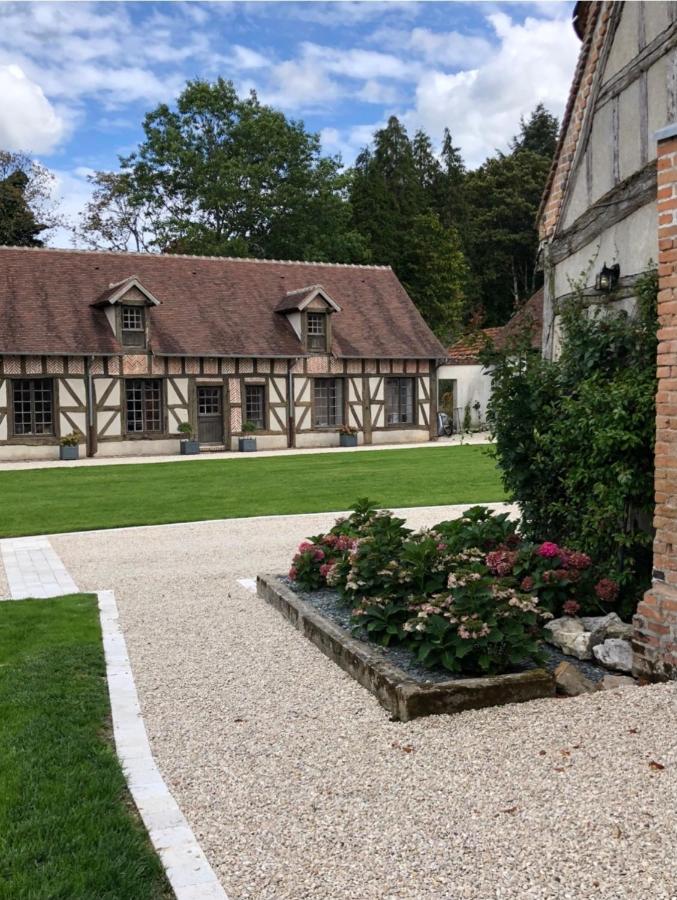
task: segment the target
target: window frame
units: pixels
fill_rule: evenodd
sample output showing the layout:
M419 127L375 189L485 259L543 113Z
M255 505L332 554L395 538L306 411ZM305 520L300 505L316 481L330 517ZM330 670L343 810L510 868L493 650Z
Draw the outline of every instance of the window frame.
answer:
M146 350L147 346L147 319L145 306L140 304L126 303L119 304L119 325L120 341L124 348L137 351ZM141 320L141 327L137 328L124 328L124 322L125 312L129 310L139 311ZM141 340L135 341L129 340L128 335L141 335Z
M309 309L303 312L303 341L304 347L308 352L317 353L328 353L330 346L330 315L327 311L314 309ZM322 317L324 328L322 333L310 331L310 316ZM315 346L311 346L311 337L324 337L323 347Z
M388 429L401 429L404 427L416 427L418 423L417 410L418 412L417 395L417 381L416 377L407 375L401 376L387 376L384 378L383 391L384 405L383 409L384 421L384 427ZM387 388L388 382L399 382L408 381L411 385L411 411L412 417L410 421L405 421L389 422L388 409L388 393ZM398 415L400 407L400 390L398 385Z
M317 376L312 379L311 414L311 426L313 431L336 431L342 427L347 420L346 409L346 393L345 386L346 378L338 376ZM316 387L319 382L334 382L337 386L340 385L340 391L341 395L339 401L336 405L340 415L340 420L332 424L316 424L316 410L317 410Z
M8 392L8 440L21 443L54 442L59 436L58 428L59 416L57 399L56 380L52 377L46 377L25 375L23 376L11 377L7 379L10 388ZM50 407L51 427L49 431L38 432L34 431L20 433L16 432L16 389L19 382L27 382L31 384L30 395L30 405L31 427L35 427L35 385L39 383L48 385L50 393Z
M257 431L267 431L269 428L269 416L268 387L267 382L263 381L249 382L244 380L242 399L242 423L255 420L250 418L247 414L247 392L249 388L254 388L262 392L262 424L257 426Z
M158 438L167 435L166 412L167 414L165 390L165 379L160 377L127 377L123 379L124 385L124 401L123 405L124 419L124 435L126 439ZM142 397L142 419L143 428L138 431L129 431L129 408L128 387L135 382L157 382L159 386L159 429L150 431L147 427L147 421L143 407L146 398Z

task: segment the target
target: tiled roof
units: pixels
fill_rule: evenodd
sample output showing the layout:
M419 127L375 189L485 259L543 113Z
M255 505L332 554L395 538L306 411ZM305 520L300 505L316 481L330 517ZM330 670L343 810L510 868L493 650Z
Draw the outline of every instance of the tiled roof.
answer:
M117 353L121 350L102 309L91 305L114 285L133 275L160 303L149 311L152 351L159 354L218 356L272 356L291 357L304 355L299 340L285 316L274 312L288 292L319 283L342 309L332 316L332 352L338 357L395 358L443 358L445 353L390 268L384 267L145 254L0 247L0 353Z
M449 365L477 365L481 362L479 354L490 345L499 350L510 344L511 339L516 338L526 329L530 330L531 345L532 349L540 349L542 337L543 309L543 289L541 288L517 311L505 326L484 329L474 333L465 335L449 347L447 361Z

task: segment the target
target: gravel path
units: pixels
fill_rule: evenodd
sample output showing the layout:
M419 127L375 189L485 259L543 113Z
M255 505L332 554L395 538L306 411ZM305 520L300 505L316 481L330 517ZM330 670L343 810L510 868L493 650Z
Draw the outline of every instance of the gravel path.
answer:
M336 667L269 607L236 583L261 571L284 571L297 541L330 525L333 516L315 515L124 530L56 537L51 541L81 589L114 588L150 739L162 771L232 900L402 900L601 898L608 900L670 900L677 894L677 684L607 692L566 700L551 700L392 724L375 699ZM413 527L438 521L447 514L441 509L408 511Z

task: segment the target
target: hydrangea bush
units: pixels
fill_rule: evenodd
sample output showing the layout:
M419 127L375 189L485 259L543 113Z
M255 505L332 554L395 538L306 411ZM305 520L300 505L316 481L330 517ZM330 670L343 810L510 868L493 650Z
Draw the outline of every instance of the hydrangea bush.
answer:
M478 506L467 511L463 517L414 533L390 512L377 510L363 499L348 518L338 520L332 530L300 544L288 575L300 589L310 591L327 587L335 589L351 609L355 628L383 646L395 643L408 647L422 664L469 674L506 672L530 660L538 660L543 623L554 616L609 612L618 597L618 584L608 577L597 579L589 555L548 541L537 544L523 540L506 514L497 514Z

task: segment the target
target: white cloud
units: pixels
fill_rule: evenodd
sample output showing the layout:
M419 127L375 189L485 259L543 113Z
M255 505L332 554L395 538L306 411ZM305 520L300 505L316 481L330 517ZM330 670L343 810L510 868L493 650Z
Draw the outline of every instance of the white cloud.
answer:
M487 17L500 43L493 53L486 55L480 66L450 74L438 68L425 72L418 81L414 106L402 116L410 128L422 127L438 140L445 125L449 127L455 143L460 146L467 164L477 166L498 147L504 149L517 130L520 117L525 116L541 101L554 115L562 116L580 45L572 29L559 20L528 18L522 23L515 23L504 12L496 12Z
M65 132L65 122L50 103L39 84L29 79L18 65L0 65L0 96L2 100L0 107L0 146L10 150L20 150L36 152L48 152L58 145Z

